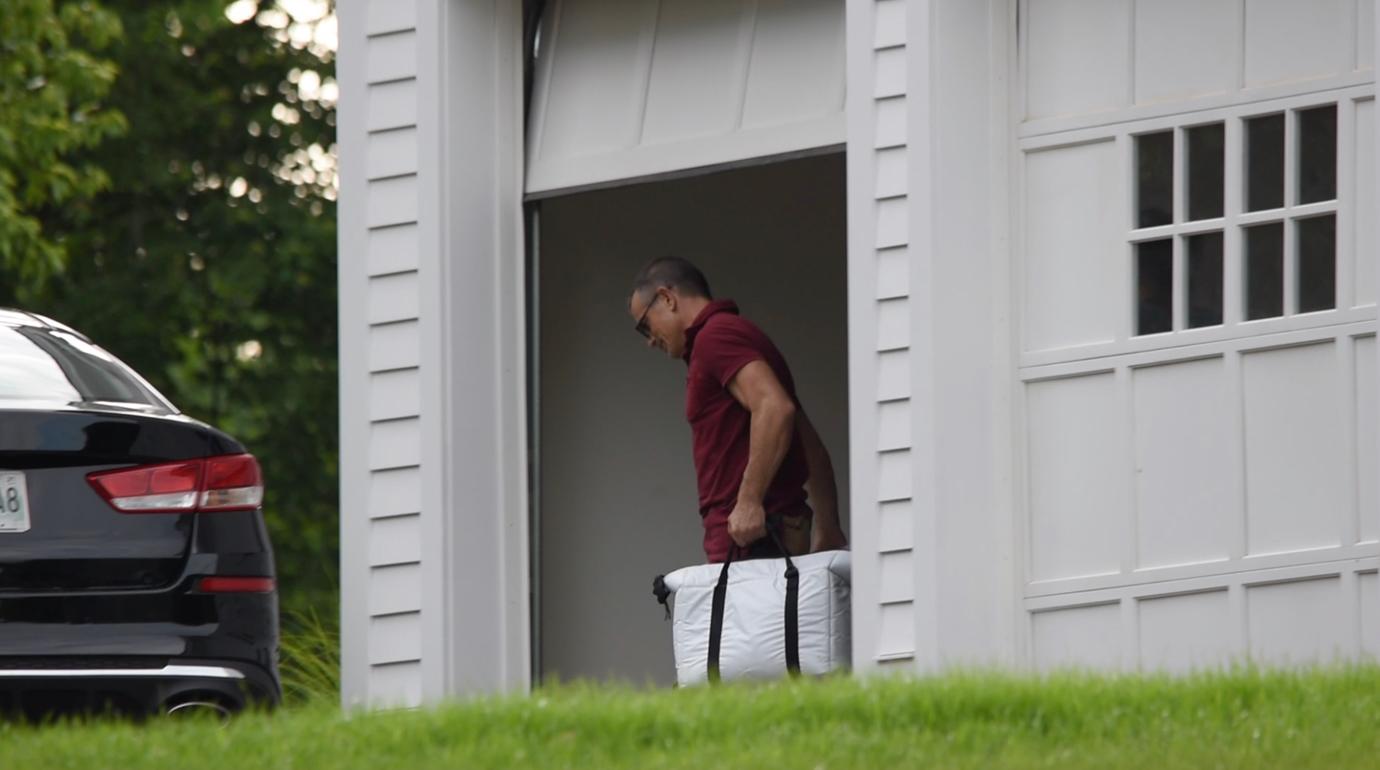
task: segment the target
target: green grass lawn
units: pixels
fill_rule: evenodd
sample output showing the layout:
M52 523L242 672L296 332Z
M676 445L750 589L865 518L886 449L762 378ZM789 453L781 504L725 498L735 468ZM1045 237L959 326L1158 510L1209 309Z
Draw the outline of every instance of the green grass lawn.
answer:
M646 691L600 687L562 687L523 697L485 699L424 710L342 714L329 702L237 717L232 723L156 721L143 725L101 722L40 727L0 724L0 768L196 768L445 768L449 767L626 768L994 768L1037 767L1064 768L1380 768L1380 667L1359 667L1306 673L1233 672L1182 679L1064 675L1044 679L989 675L956 675L916 680L854 678L674 691Z

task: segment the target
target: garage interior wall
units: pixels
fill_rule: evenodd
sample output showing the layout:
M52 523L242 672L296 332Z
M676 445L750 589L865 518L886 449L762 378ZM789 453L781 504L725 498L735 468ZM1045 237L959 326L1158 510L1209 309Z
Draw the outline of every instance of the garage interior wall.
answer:
M670 625L650 591L653 576L704 560L688 425L684 416L684 364L646 346L625 309L634 273L650 258L672 254L692 259L705 271L716 298L730 298L775 341L792 367L800 399L830 451L839 485L840 513L847 528L848 481L846 251L844 157L839 153L668 181L653 182L550 199L541 203L539 245L539 613L540 673L543 677L617 679L637 683L669 684L674 678Z

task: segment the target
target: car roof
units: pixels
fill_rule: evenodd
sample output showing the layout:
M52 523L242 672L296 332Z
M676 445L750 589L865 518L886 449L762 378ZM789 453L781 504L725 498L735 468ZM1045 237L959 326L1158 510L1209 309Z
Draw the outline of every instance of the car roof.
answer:
M43 328L57 330L73 335L90 342L90 337L66 325L44 316L35 313L9 308L0 307L0 326Z

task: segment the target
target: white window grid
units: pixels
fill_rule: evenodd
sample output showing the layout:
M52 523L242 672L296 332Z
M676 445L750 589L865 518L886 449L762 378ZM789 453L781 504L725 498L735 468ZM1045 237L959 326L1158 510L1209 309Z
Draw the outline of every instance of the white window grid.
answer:
M1117 286L1088 288L1092 291L1116 291L1122 304L1114 338L1106 342L1021 353L1019 365L1025 378L1039 378L1043 373L1029 369L1083 362L1090 371L1108 365L1106 358L1183 347L1185 357L1192 357L1196 347L1262 335L1283 334L1376 319L1376 306L1356 304L1354 199L1357 141L1372 141L1354 134L1357 104L1375 99L1373 83L1307 92L1216 107L1026 137L1018 141L1022 152L1113 140L1117 145L1124 202L1119 208L1120 229L1126 234L1121 255L1108 255L1116 260ZM1337 109L1337 193L1333 200L1304 204L1297 203L1298 111L1335 104ZM1275 222L1284 222L1284 315L1253 320L1245 320L1244 227ZM1246 212L1245 121L1249 118L1285 113L1284 204L1281 208ZM1297 221L1329 214L1336 216L1335 308L1300 314L1297 307ZM1224 212L1221 218L1186 221L1186 130L1215 123L1225 124ZM1136 136L1174 130L1173 224L1143 228L1136 227ZM1136 244L1172 238L1174 331L1147 335L1136 334ZM1223 235L1223 324L1187 329L1187 273L1185 236L1221 231Z
M1135 245L1169 239L1172 245L1173 278L1172 301L1172 331L1159 333L1174 334L1190 331L1187 318L1188 268L1185 252L1185 238L1194 235L1220 232L1224 233L1224 314L1222 326L1260 327L1267 318L1247 320L1245 304L1247 270L1243 228L1266 224L1283 223L1283 317L1299 315L1297 279L1299 262L1297 228L1299 220L1339 213L1340 184L1333 199L1302 204L1298 202L1299 112L1309 109L1332 106L1337 102L1311 100L1305 105L1286 108L1255 104L1243 114L1222 121L1192 122L1173 127L1173 224L1131 229L1127 241L1133 246L1130 258L1135 261ZM1194 127L1224 123L1226 127L1224 217L1187 221L1186 204L1189 179L1186 155L1187 132ZM1245 198L1252 171L1245 166L1247 120L1284 114L1284 140L1283 199L1281 207L1246 212ZM1333 313L1347 301L1343 285L1336 281L1333 307L1312 312L1320 314ZM1346 259L1335 259L1338 272Z

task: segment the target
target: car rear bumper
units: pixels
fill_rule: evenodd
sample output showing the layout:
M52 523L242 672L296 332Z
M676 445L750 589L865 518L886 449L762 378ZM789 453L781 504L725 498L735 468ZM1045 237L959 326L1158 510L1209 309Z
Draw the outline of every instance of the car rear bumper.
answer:
M276 679L260 666L242 661L87 658L68 659L8 658L0 668L0 713L37 719L73 712L97 713L110 712L135 717L159 714L186 703L210 703L231 712L252 706L274 706L280 697Z
M139 595L121 594L11 597L0 595L0 712L35 721L62 714L111 712L138 717L160 713L189 700L210 703L231 712L257 704L272 706L281 698L277 670L277 599L275 594L200 595L165 591Z

